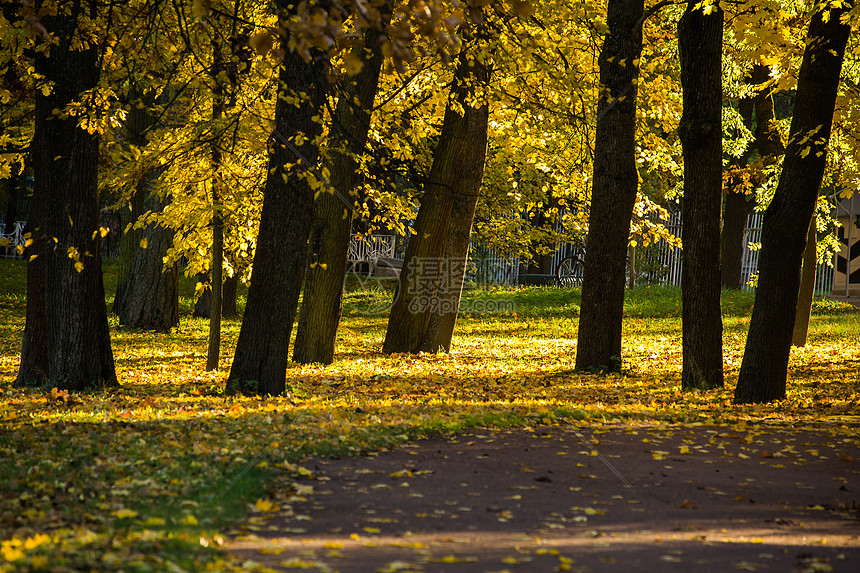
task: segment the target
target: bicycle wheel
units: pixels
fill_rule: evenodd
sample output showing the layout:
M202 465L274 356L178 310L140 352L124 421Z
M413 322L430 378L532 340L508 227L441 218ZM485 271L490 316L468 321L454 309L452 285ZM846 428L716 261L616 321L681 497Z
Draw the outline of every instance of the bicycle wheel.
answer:
M583 272L584 268L581 259L577 256L571 256L563 259L559 264L556 270L556 277L560 286L567 287L582 286Z

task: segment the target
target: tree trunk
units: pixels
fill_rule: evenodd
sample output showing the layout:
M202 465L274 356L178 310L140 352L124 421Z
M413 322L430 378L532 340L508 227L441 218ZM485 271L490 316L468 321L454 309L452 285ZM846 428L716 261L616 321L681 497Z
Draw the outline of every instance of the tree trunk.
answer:
M728 289L740 289L744 286L743 275L743 258L745 247L744 240L749 215L755 204L746 193L729 188L726 193L721 236L720 262L721 272L721 287Z
M280 89L275 111L275 128L269 140L269 165L253 268L245 312L227 385L227 391L267 395L281 395L285 389L289 343L307 260L307 245L313 214L314 190L309 181L317 164L318 150L317 139L322 131L321 121L327 92L327 61L324 55L313 50L311 61L307 62L297 53L289 50L284 57L279 75ZM297 105L285 99L303 92L306 96Z
M7 235L13 230L16 222L17 214L17 206L19 194L19 187L21 176L17 168L19 164L13 164L11 167L11 173L10 177L7 181L7 200L4 221L4 231Z
M459 309L468 258L472 227L482 182L487 150L489 106L486 102L481 107L467 112L469 117L467 139L470 143L470 151L465 160L461 184L453 199L447 240L445 248L445 258L449 261L444 289L439 293L439 307L437 312L431 314L427 329L419 349L426 352L450 352L453 334ZM486 66L482 74L479 85L488 85L490 76L490 69Z
M219 196L215 182L213 182L213 212L211 224L213 237L211 275L211 304L209 316L210 323L209 328L206 370L210 371L217 370L219 362L220 352L222 307L223 277L223 256L224 252L223 221L219 212Z
M197 298L195 304L192 316L196 318L210 318L211 314L212 290L211 292L209 277L203 273L198 273L196 279L197 283L204 285L203 290Z
M678 25L679 50L683 91L683 113L678 130L684 156L684 194L682 208L683 229L682 304L683 357L682 389L709 389L723 386L722 329L720 298L720 224L722 189L722 100L721 65L723 13L718 4L710 6L711 12L705 15L703 7L696 7L696 0L688 0L687 8Z
M210 271L211 281L211 301L206 370L211 371L218 369L220 355L223 279L224 241L224 224L221 203L221 179L222 157L218 120L224 115L225 109L223 72L229 73L224 63L220 38L216 35L212 40L213 56L211 79L213 83L212 104L213 138L210 145L212 212L211 218L212 236L212 255ZM213 28L218 29L220 17L214 16L212 20Z
M485 101L475 108L471 102L478 87L488 85L492 66L485 50L463 48L455 75L455 80L445 113L441 133L415 225L415 234L410 237L403 267L389 320L383 351L389 353L449 350L462 287L470 233L486 155L488 107ZM484 40L486 20L482 20L476 39Z
M19 369L14 385L17 387L46 385L47 363L47 324L45 298L44 247L44 235L41 222L43 218L41 200L41 195L34 195L30 205L29 222L32 243L25 251L25 255L28 259L26 293L26 315Z
M239 274L234 274L234 275L225 279L223 284L222 299L222 318L233 318L237 316L237 299L239 279Z
M833 114L844 53L850 30L840 19L846 11L845 6L838 8L829 7L826 19L820 11L814 16L810 25L803 59L800 70L790 136L782 171L774 197L764 216L758 283L747 342L734 398L736 403L767 402L785 398L787 370L795 315L785 309L796 309L802 255L806 242L806 233L811 220L826 164L826 153L831 131Z
M755 196L747 194L745 181L739 177L731 177L726 183L726 190L722 229L720 237L720 255L721 287L728 289L739 289L743 287L743 258L745 247L744 241L748 217L755 204ZM744 98L739 101L738 112L747 128L752 129L752 119L755 103L754 98ZM731 169L742 170L746 168L754 147L750 144L740 157L732 158Z
M150 223L140 232L140 240L146 242L146 248L138 248L130 275L122 305L116 308L121 324L128 327L163 332L168 332L179 323L178 300L178 291L179 269L176 263L165 271L163 261L172 243L173 234L170 229L154 223ZM143 208L154 213L163 211L164 204L152 193Z
M599 60L601 92L598 103L598 117L596 126L592 197L589 218L576 361L577 369L601 368L616 371L621 369L621 333L624 301L626 256L633 208L638 187L638 176L635 160L636 109L638 72L637 62L642 48L641 20L643 15L643 0L609 0L607 16L608 31Z
M332 154L329 167L333 192L320 192L314 200L312 224L309 243L309 268L307 272L294 345L293 360L299 363L314 363L329 364L333 361L337 330L342 310L342 299L353 213L352 197L360 177L356 158L364 152L383 59L381 45L384 36L380 30L370 29L364 33L365 43L353 50L353 54L363 60L362 69L347 82L337 104L330 135ZM390 12L390 2L385 8Z
M59 16L45 16L40 20L58 42L48 54L38 53L35 62L36 71L53 84L51 93L46 95L36 89L35 131L32 143L35 201L44 206L43 221L44 236L48 237L41 255L44 259L45 317L47 326L45 372L44 384L63 389L79 390L117 384L107 320L100 254L98 187L97 183L99 147L97 135L80 128L78 116L58 117L51 112L80 99L82 93L96 87L99 77L98 56L95 46L85 50L71 44L76 37L78 17L85 13L79 2L59 2ZM22 355L21 371L35 372L34 364L23 364L33 358L29 352Z
M721 241L721 265L722 287L730 289L738 289L743 287L742 270L745 232L748 217L756 205L755 194L747 195L740 188L740 182L730 181L727 186ZM753 149L757 150L763 164L768 165L778 161L784 152L779 133L774 121L773 87L767 87L753 98L740 100L739 112L748 127L753 130L752 117L755 113L754 146L748 148L742 156L732 163L741 169L747 165ZM762 85L770 80L770 68L762 65L755 65L748 80L754 85ZM764 181L751 181L757 185L762 185Z
M806 245L803 253L803 257L799 292L791 345L799 347L805 346L807 339L815 287L815 278L817 267L817 250L816 217L813 216L808 232Z
M154 171L149 171L141 175L135 185L135 189L129 203L129 209L120 209L121 230L122 234L120 242L120 255L118 259L118 268L117 283L112 312L119 315L125 301L124 299L141 238L141 230L133 227L144 211L144 204L151 190L152 184L156 177ZM128 115L126 126L130 143L140 148L147 144L146 133L156 122L156 118L149 113L148 107L140 108L135 104L138 97L136 91L132 90L129 97L132 101L132 105Z

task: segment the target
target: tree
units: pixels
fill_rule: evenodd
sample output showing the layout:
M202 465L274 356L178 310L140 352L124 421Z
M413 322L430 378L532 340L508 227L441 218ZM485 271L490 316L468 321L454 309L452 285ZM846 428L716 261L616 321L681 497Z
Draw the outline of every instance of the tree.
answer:
M806 245L803 252L799 293L792 336L792 345L800 347L806 345L808 332L815 287L815 277L817 269L817 239L816 218L814 214L808 230Z
M179 323L178 285L179 277L179 267L177 262L164 267L164 260L172 242L172 233L150 217L144 221L139 233L140 246L136 251L133 264L120 306L115 308L121 324L129 327L162 332L168 332ZM153 190L143 205L147 213L160 213L164 206Z
M364 43L353 48L347 58L354 65L360 65L360 71L345 79L343 91L338 100L329 135L330 157L329 162L330 188L318 193L314 201L312 224L309 243L309 263L298 322L293 357L296 362L329 364L333 361L337 329L341 315L343 286L346 272L347 254L353 219L353 198L360 176L358 158L364 153L383 60L382 47L384 36L380 29L371 27L364 31ZM390 18L391 1L382 6L382 21L385 25Z
M747 220L756 203L755 187L762 187L769 174L769 170L781 158L784 150L775 121L773 96L774 90L770 76L772 68L757 63L746 80L761 91L752 96L741 98L738 105L738 112L747 130L753 131L753 141L741 154L734 158L725 176L726 190L720 255L722 287L730 289L739 289L743 286L742 281L744 242ZM758 154L757 160L750 163L753 152Z
M844 3L838 7L825 6L814 15L809 27L806 45L798 78L797 91L789 138L782 171L774 197L764 214L758 284L750 327L734 399L736 403L767 402L785 397L787 370L795 315L785 309L796 309L802 255L818 192L826 165L827 151L843 58L851 27L842 20L849 7Z
M683 92L683 114L678 129L684 157L684 193L682 209L683 225L682 236L683 248L682 287L683 351L682 387L686 389L708 389L723 385L722 328L720 301L720 225L722 189L722 99L721 68L723 13L717 0L711 4L688 0L687 8L678 25L678 36Z
M732 158L727 170L724 174L725 192L720 243L720 257L721 287L728 289L739 289L743 286L742 275L743 256L745 247L744 240L748 216L755 203L749 179L748 163L754 149L752 145L747 145L745 150L738 156ZM754 98L744 97L738 101L738 113L746 129L751 131L755 104Z
M35 57L35 70L45 78L44 88L36 92L35 127L33 142L34 201L41 205L41 227L44 239L39 257L44 261L45 324L32 323L34 330L46 329L44 365L24 362L36 358L31 352L22 352L21 371L32 375L43 369L42 383L65 389L76 390L117 384L106 313L99 246L98 171L99 145L97 127L89 122L87 110L94 110L91 92L98 84L100 73L99 43L92 42L84 48L78 45L79 18L97 13L97 2L61 1L56 4L56 14L35 19L43 30L42 42ZM19 375L18 384L33 384ZM79 113L75 112L77 104L82 104ZM27 303L40 304L38 298Z
M245 312L227 384L227 391L279 396L285 389L289 342L307 259L307 244L312 220L314 192L323 184L314 174L319 150L323 110L328 91L328 54L318 49L311 49L307 60L296 50L290 49L291 41L298 41L288 33L282 40L285 54L280 66L274 128L268 142L269 165L265 186L259 233ZM289 19L289 12L285 12L282 20Z
M463 283L470 235L486 157L488 117L488 105L483 92L488 88L492 65L486 44L487 20L482 17L473 38L465 38L444 117L442 130L422 197L414 234L410 237L394 301L389 318L383 349L385 353L449 351Z
M642 47L643 0L609 0L607 11L608 30L600 56L600 77L601 91L599 96L594 158L592 196L589 218L576 358L576 367L580 369L601 368L617 371L621 369L621 335L625 282L625 264L632 213L638 187L638 177L635 160L636 146L636 102L638 90L638 60Z
M156 178L153 170L147 169L143 174L137 174L137 180L128 203L128 208L120 209L120 219L123 226L120 244L120 253L118 263L117 284L112 312L119 314L124 305L124 299L140 243L140 228L135 224L144 213L143 207L149 193L151 185ZM141 98L136 89L132 88L129 95L132 105L127 117L126 128L128 143L141 149L148 143L147 134L156 124L156 116L151 112L152 98Z
M24 252L28 257L26 295L26 314L19 368L14 385L18 387L29 386L41 386L45 384L48 365L47 342L47 322L45 300L45 257L39 256L44 250L44 235L41 221L43 220L41 196L36 194L31 202L29 218L31 246Z

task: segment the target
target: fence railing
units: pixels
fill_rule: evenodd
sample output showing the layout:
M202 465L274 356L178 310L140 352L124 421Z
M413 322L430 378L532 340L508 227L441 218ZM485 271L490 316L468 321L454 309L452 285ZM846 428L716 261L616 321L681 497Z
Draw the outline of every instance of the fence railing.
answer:
M27 221L16 221L8 231L5 227L5 224L0 223L0 238L10 241L0 248L0 256L7 258L19 257L17 246L23 247L26 241L24 237L24 231Z

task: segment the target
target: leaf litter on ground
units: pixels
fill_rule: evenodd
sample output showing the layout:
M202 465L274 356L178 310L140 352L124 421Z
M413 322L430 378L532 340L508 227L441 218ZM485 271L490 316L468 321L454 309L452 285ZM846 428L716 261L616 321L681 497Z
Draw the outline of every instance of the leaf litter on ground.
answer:
M286 394L276 398L225 396L221 391L241 322L224 320L222 361L218 372L205 372L207 321L190 317L193 285L184 280L182 322L168 335L111 327L120 388L72 395L61 390L13 389L23 324L24 263L5 260L0 305L0 475L4 487L0 497L0 571L73 570L227 570L243 566L218 549L229 526L255 513L279 512L282 498L298 495L295 482L308 474L300 463L309 456L346 456L384 449L422 436L449 435L475 427L519 427L540 424L713 424L729 426L754 419L790 425L857 424L859 400L857 377L860 364L857 311L847 306L823 300L815 304L808 346L791 351L788 399L768 405L732 406L732 384L740 365L753 296L733 293L726 296L724 350L728 386L710 392L680 392L681 349L678 290L660 287L637 287L628 296L628 314L624 324L624 372L608 375L574 372L579 291L535 288L469 292L467 296L513 301L513 312L468 314L459 319L451 354L384 355L380 352L386 317L356 313L343 319L335 362L330 366L290 364ZM108 293L116 270L108 267Z

